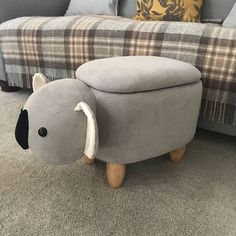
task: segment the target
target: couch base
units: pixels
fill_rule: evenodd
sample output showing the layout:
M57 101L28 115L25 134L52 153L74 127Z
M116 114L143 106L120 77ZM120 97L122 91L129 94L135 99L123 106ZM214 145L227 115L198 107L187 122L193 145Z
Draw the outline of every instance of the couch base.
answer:
M18 87L9 86L7 82L5 81L0 81L0 86L2 91L5 92L15 92L20 90L20 88Z
M232 136L235 136L236 138L236 128L232 126L223 124L220 124L216 123L203 120L200 119L198 122L198 127L204 129L216 132L221 133Z

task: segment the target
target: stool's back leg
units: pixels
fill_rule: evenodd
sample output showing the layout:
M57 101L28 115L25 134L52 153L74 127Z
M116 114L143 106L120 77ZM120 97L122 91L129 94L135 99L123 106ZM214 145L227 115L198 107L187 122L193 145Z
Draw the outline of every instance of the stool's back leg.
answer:
M170 152L170 159L174 162L179 162L183 157L186 149L186 145Z
M111 188L119 188L123 183L123 181L125 176L126 166L127 165L123 164L107 163L107 170L106 168L108 182Z

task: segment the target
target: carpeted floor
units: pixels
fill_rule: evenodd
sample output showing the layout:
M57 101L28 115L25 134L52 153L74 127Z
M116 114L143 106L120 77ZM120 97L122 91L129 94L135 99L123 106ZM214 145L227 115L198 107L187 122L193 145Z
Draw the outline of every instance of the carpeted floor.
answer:
M117 190L110 190L107 185L105 173L105 163L99 162L93 166L86 166L80 161L70 166L62 167L55 167L46 165L31 154L20 149L14 139L14 127L20 109L29 95L28 91L22 91L15 93L6 93L0 92L0 235L58 235L92 235L96 236L119 235L170 235L225 236L236 235L236 140L231 137L199 130L194 140L188 147L185 158L180 164L171 163L167 155L140 163L128 165L126 178L124 186Z

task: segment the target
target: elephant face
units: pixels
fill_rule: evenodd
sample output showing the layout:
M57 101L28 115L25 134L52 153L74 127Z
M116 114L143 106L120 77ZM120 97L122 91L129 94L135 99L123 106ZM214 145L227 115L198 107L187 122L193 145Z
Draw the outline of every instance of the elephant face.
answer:
M91 158L93 158L97 149L98 138L96 120L93 111L95 111L95 100L94 96L90 90L85 84L78 80L69 79L59 80L60 81L51 82L45 85L42 81L38 83L34 82L35 91L30 97L22 110L18 120L15 133L17 141L23 149L29 149L38 156L48 163L53 164L70 164L82 157L86 152L86 146L92 143L87 155ZM87 133L88 127L92 122L93 130L93 135ZM90 116L90 122L89 120L88 116Z

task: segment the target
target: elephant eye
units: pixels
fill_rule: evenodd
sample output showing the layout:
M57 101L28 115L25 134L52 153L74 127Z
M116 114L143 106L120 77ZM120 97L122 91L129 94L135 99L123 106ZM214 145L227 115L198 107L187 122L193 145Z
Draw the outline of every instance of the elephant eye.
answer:
M46 137L47 135L47 129L43 127L42 127L38 130L38 134L42 137Z

